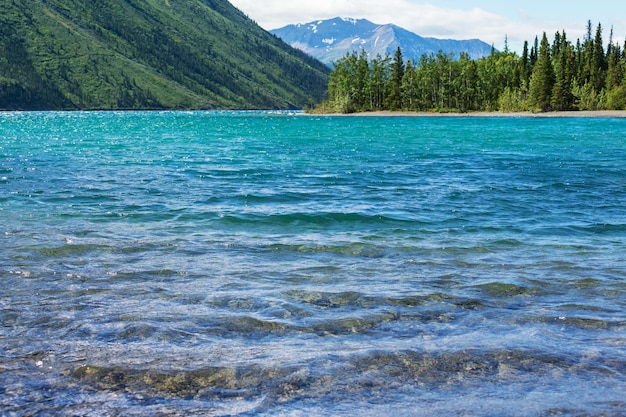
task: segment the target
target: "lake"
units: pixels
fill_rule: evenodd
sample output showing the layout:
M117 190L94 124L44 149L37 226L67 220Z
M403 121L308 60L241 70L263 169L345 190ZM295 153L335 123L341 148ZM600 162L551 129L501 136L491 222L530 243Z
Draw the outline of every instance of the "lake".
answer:
M0 416L55 415L114 416L327 416L332 415L393 416L470 415L477 416L624 415L626 384L626 118L437 117L330 117L271 112L0 112Z

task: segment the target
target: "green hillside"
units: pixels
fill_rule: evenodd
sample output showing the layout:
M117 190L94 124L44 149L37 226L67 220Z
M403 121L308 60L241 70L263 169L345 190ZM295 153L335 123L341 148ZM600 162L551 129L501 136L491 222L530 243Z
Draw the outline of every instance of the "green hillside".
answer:
M1 0L0 5L0 109L277 109L300 108L308 103L320 101L326 90L329 70L321 63L290 47L261 28L225 0Z

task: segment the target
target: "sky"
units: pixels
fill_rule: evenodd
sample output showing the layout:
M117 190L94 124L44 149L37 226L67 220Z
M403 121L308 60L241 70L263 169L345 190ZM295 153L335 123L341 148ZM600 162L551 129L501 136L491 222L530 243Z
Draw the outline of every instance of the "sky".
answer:
M585 36L587 23L591 19L594 36L598 23L602 24L605 47L608 42L612 26L614 31L613 39L623 47L626 31L626 0L601 0L591 1L571 0L567 1L541 0L508 1L498 0L442 0L438 1L430 0L230 0L230 2L267 30L279 28L289 24L304 23L336 17L365 18L377 24L392 23L416 33L421 36L449 39L481 39L502 51L506 38L510 49L520 53L525 39L532 45L534 38L546 32L549 40L553 40L555 32L565 30L566 36L574 43Z

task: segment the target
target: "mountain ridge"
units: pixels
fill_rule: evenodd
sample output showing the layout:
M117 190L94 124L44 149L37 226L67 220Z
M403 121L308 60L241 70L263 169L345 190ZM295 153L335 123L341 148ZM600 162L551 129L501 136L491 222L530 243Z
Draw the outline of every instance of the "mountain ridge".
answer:
M471 59L476 59L486 56L492 52L492 46L478 39L459 40L430 38L421 36L394 24L377 24L365 19L359 19L337 17L330 19L313 21L306 23L292 24L269 31L289 44L318 59L328 65L341 58L348 52L364 50L371 56L393 54L399 46L405 58L412 59L417 62L423 54L435 54L441 51L445 53L452 53L456 59L463 52L468 54Z
M87 0L5 0L0 5L0 109L9 110L84 109L286 109L299 108L321 100L326 90L329 70L319 62L286 44L261 28L226 0L101 0L94 2Z

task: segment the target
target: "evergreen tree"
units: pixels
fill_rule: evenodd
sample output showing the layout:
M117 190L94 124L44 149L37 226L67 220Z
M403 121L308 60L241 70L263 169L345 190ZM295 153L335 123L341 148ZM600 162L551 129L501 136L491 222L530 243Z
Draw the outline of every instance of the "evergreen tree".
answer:
M439 51L436 56L436 72L438 75L438 93L437 108L442 109L449 109L451 108L453 89L452 83L453 79L452 53L445 54L441 51Z
M412 60L408 60L405 67L401 90L402 92L402 108L409 110L417 110L418 89L417 78L416 72L415 65Z
M622 109L626 108L626 55L620 46L610 41L605 55L602 45L601 25L591 39L590 23L583 43L579 39L574 46L568 39L565 32L557 32L551 45L544 32L540 44L537 36L530 52L526 41L521 57L510 51L498 52L494 50L490 55L473 61L466 52L457 60L450 54L442 53L423 55L417 64L412 61L404 62L399 47L394 56L377 57L368 63L366 53L352 53L337 62L329 83L329 97L325 108L342 112L405 109L427 111L459 111L482 110L525 111ZM129 97L121 97L126 101L148 100L135 94ZM602 79L602 85L596 84Z
M613 41L613 33L614 35L613 27L611 27L608 44L607 47L606 55L607 63L608 65L608 58L612 51L613 46L614 48Z
M520 61L520 85L528 85L530 78L532 70L528 47L528 41L524 41L522 55Z
M614 45L608 49L610 50L607 59L607 72L605 81L606 88L609 90L619 86L622 82L624 75L624 69L621 57L621 51L619 45Z
M583 43L578 51L579 57L578 61L579 61L577 82L581 85L583 85L590 81L591 76L593 61L592 57L594 49L594 41L592 37L592 24L590 20L587 23L587 28Z
M569 110L573 108L574 100L572 92L572 87L575 59L573 48L567 41L565 32L563 31L562 35L555 36L555 40L559 41L556 54L554 58L555 77L556 81L552 92L551 105L552 109L558 111Z
M598 93L600 93L605 84L606 72L606 64L602 42L602 29L601 24L598 24L596 32L591 55L590 72L590 81L594 89Z
M607 59L607 75L606 79L607 101L607 108L611 109L620 110L626 109L626 57L623 57L621 49L619 45L613 45L609 48L610 52Z
M398 110L402 108L402 82L405 70L405 66L400 46L397 48L391 65L390 82L390 90L387 97L387 108L391 110Z
M390 70L389 66L390 58L388 54L384 58L379 55L371 62L371 76L369 80L368 87L370 92L371 102L370 108L373 110L385 110L385 94L390 75Z
M431 53L422 55L420 59L418 70L419 101L418 108L421 110L427 110L437 108L438 98L438 80L435 55Z
M552 51L551 49L553 59L557 59L560 55L560 50L562 45L561 34L558 30L555 34L552 46Z
M537 60L532 73L530 83L529 99L532 107L538 110L547 111L551 109L551 103L552 91L554 84L554 71L552 66L551 57L550 46L545 32L544 31L539 50Z
M355 108L359 111L365 111L370 109L370 104L368 98L368 82L370 75L370 71L367 54L366 50L362 50L357 61L355 71L355 89L353 99L355 104Z
M531 49L530 54L530 59L531 67L535 65L536 62L538 57L539 43L538 37L536 35L533 46Z
M478 95L476 90L478 79L478 77L476 61L470 59L468 54L462 52L458 64L460 67L460 74L458 78L458 91L457 89L458 102L457 106L460 111L477 110L479 107Z

